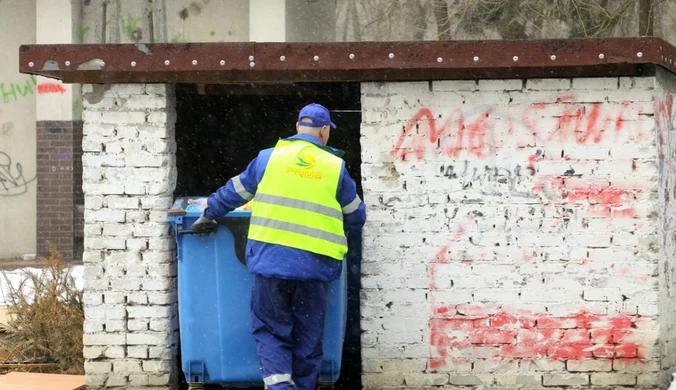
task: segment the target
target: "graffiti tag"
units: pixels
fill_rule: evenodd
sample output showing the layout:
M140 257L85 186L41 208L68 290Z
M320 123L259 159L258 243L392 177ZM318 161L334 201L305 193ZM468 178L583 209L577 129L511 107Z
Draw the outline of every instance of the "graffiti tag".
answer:
M13 164L11 158L5 152L0 152L0 196L17 196L27 192L27 185L36 179L35 176L29 179L24 176L23 169L20 163Z

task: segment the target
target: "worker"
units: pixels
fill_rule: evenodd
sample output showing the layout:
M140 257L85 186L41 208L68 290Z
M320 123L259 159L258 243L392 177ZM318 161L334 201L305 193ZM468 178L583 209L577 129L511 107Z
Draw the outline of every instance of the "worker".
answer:
M323 342L328 283L339 278L347 249L346 232L361 230L366 220L365 205L356 193L356 187L348 172L342 159L344 152L327 146L331 130L337 127L331 120L329 109L314 103L302 108L299 112L295 136L279 140L274 148L262 150L241 174L230 179L225 185L209 196L203 215L191 226L196 233L213 231L218 228L215 219L253 200L246 253L248 271L255 275L250 304L252 331L256 344L262 378L266 388L272 390L314 390L323 356Z

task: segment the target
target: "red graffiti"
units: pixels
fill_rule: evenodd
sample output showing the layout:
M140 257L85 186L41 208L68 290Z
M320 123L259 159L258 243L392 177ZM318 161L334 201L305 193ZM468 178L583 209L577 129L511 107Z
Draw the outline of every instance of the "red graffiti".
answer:
M55 83L44 83L38 85L38 94L58 93L62 94L67 92L65 88L61 84Z
M565 316L557 316L547 313L536 313L528 310L490 303L458 304L438 301L436 293L444 282L437 277L438 269L453 261L470 266L473 261L464 257L453 258L447 252L467 236L469 227L478 220L471 212L453 234L452 242L441 249L429 265L431 315L429 321L431 353L428 366L432 369L451 369L452 365L477 359L488 359L522 361L537 359L555 360L610 359L625 359L639 362L646 357L647 352L639 334L648 326L649 318L630 314L611 315L581 310ZM620 202L623 195L602 186L593 192L582 189L571 196L575 199L596 199L611 204ZM524 249L524 260L531 260ZM556 223L551 229L556 229L561 223ZM485 260L484 255L475 260Z
M493 358L521 360L544 359L553 360L610 359L615 358L644 359L646 352L635 332L640 332L646 319L633 315L622 315L612 316L581 311L566 317L555 317L548 314L538 314L523 310L477 304L465 309L463 314L458 306L439 307L434 310L435 315L430 320L430 343L433 348L429 363L431 369L440 369L456 359Z
M491 125L489 119L493 112L492 108L484 111L473 120L467 120L461 109L454 110L450 117L439 127L431 111L424 107L407 123L402 134L392 150L391 155L403 161L408 159L409 154L414 154L416 159L421 160L425 157L427 144L437 144L445 156L457 158L462 150L481 158L487 157L489 151L486 142L486 137L490 130ZM411 145L407 147L403 145L409 138ZM425 119L421 130L420 122Z
M626 121L625 117L630 106L629 102L622 103L619 107L603 103L585 104L575 103L576 95L564 95L557 98L555 104L533 103L516 116L508 110L498 107L480 108L474 111L470 110L454 109L443 121L441 115L437 116L428 108L422 108L407 122L390 153L396 160L405 161L413 159L422 160L429 154L457 158L463 152L479 158L485 158L500 150L511 143L515 149L555 142L562 143L571 141L580 144L599 143L613 136L617 139L625 128Z
M659 99L655 99L654 104L654 112L656 127L658 130L668 130L673 129L674 115L674 95L670 94L666 94L663 98Z
M544 193L547 198L556 202L569 204L583 202L590 203L586 210L593 215L598 216L632 218L636 218L638 214L634 207L626 207L637 202L637 189L632 190L612 187L607 181L582 180L574 178L557 176L555 177L540 177L531 190L535 193Z
M565 104L560 104L563 108L563 112L558 119L555 130L550 133L548 140L552 141L556 140L562 143L572 139L579 144L585 144L591 142L598 144L603 139L605 132L614 129L616 136L622 129L624 122L624 117L629 106L629 102L623 102L621 111L617 113L604 113L604 103L596 103L591 105L591 110L587 113L587 106L583 105ZM576 97L573 95L565 95L557 99L557 103L570 103L575 101ZM539 129L535 127L530 127L536 134ZM541 104L536 103L536 107L542 107ZM525 123L534 123L531 119Z
M435 258L435 262L431 264L433 265L436 263L447 263L448 261L447 252L451 245L450 244L443 247L437 254ZM465 233L465 226L461 225L458 229L453 236L452 242L458 242ZM471 214L467 216L465 225L473 222L475 218L474 215ZM433 269L431 267L431 272Z

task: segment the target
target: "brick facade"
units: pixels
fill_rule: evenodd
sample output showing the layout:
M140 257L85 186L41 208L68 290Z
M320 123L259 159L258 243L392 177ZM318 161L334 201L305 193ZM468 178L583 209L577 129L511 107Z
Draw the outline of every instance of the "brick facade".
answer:
M556 389L573 386L594 389L635 388L665 388L676 362L673 331L676 321L671 298L675 289L673 233L674 131L674 76L660 71L655 77L362 83L362 183L369 216L364 232L361 289L363 388L505 388ZM176 388L177 313L175 244L166 220L176 182L173 89L167 85L85 86L84 140L85 242L85 350L87 381L89 388Z
M82 123L78 121L40 121L36 123L37 137L37 250L38 256L48 256L50 249L47 241L54 243L65 261L80 260L82 253L83 228L82 224L84 199L82 192L82 166L81 162L82 154L81 144L82 136Z
M84 265L85 305L85 323L84 348L86 380L89 389L109 388L140 389L174 389L177 385L177 310L175 242L171 235L167 216L176 182L174 127L176 116L174 106L175 98L173 86L157 85L125 84L112 86L85 85L82 92L85 100L83 154L85 209L84 223L85 239Z
M362 173L365 202L369 206L362 265L362 330L363 383L365 389L472 386L539 389L572 386L609 389L618 387L657 388L661 360L675 362L674 335L661 331L660 320L673 328L673 278L673 213L664 213L673 185L673 158L670 145L673 126L673 74L658 77L598 78L362 83ZM664 141L658 161L657 132ZM665 389L668 372L663 372L661 386ZM658 265L669 273L659 278ZM659 343L670 346L662 355Z

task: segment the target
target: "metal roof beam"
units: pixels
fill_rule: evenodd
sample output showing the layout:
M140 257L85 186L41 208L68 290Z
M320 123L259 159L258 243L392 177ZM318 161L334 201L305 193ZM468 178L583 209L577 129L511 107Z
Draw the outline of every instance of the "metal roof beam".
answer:
M24 45L20 47L20 71L61 80L66 83L181 83L214 84L287 82L376 81L554 77L631 76L651 75L657 65L676 73L674 61L675 47L660 38L599 38L586 39L387 42L279 43L191 43L169 44L82 44Z

